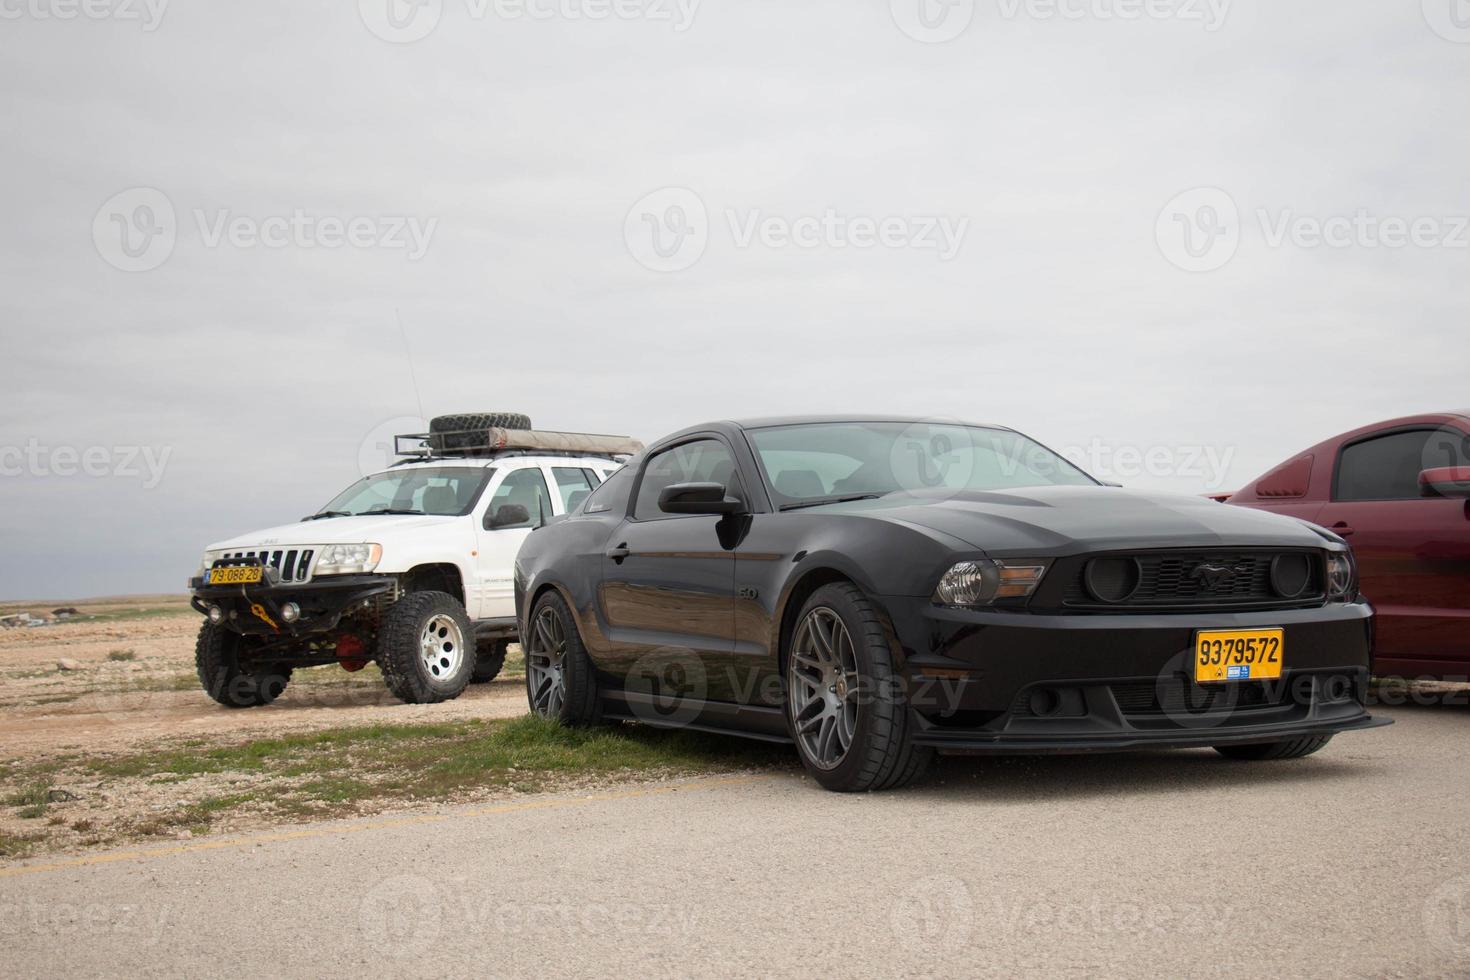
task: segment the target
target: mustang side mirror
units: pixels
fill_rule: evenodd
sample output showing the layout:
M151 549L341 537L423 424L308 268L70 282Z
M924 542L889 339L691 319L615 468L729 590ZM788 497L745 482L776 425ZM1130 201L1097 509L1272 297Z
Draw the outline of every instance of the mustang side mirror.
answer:
M530 523L530 516L526 507L519 504L505 504L495 509L489 519L486 528L493 530L511 527L523 526Z
M1441 467L1423 470L1419 475L1419 484L1421 497L1470 498L1470 467Z
M728 496L724 485L710 482L695 482L669 485L661 491L659 497L659 507L663 512L673 514L730 514L742 512L745 506L739 499Z

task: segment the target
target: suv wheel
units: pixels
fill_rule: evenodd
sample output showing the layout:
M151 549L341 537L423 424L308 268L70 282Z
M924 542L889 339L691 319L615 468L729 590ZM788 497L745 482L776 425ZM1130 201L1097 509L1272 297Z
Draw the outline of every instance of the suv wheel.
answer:
M506 639L483 642L477 649L477 657L471 677L471 683L479 684L491 682L502 670L507 653L507 649L511 641Z
M463 608L456 599L446 593L429 591L407 594L389 609L379 632L377 660L390 691L403 702L420 704L439 702L457 697L468 684L476 662L472 626Z
M289 682L292 672L291 667L249 668L241 665L240 656L246 640L241 635L225 628L215 626L206 621L202 626L196 644L196 668L201 684L210 697L225 707L240 708L266 705L278 698Z
M1292 759L1306 756L1319 751L1333 738L1329 735L1266 743L1227 745L1215 746L1215 750L1224 757L1235 760L1250 761L1262 761Z
M900 687L887 634L876 610L860 590L848 583L834 583L817 590L804 605L786 651L787 712L790 729L804 767L826 789L851 792L884 789L905 785L921 775L932 757L932 750L911 744L912 716Z
M529 635L521 640L525 653L528 702L533 713L571 727L582 727L595 724L600 716L594 671L569 609L560 595L553 591L545 594L536 604L529 620Z

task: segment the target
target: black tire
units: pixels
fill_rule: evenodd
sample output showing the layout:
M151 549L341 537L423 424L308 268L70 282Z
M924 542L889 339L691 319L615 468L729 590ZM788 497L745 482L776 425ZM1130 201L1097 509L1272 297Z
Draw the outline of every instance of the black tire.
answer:
M1293 759L1311 755L1330 743L1332 736L1328 735L1265 743L1214 746L1216 752L1229 759L1245 761L1263 761Z
M788 723L804 768L826 789L844 792L860 792L898 788L921 777L933 758L933 750L912 743L915 720L894 667L892 647L881 616L861 590L849 583L841 582L820 587L803 606L783 655L788 696L785 700ZM793 675L797 667L792 656L802 625L815 610L827 610L839 617L848 635L858 675L860 692L851 742L839 762L827 768L815 760L797 731Z
M477 649L477 658L471 676L471 683L480 684L491 682L502 670L510 642L509 638L483 642Z
M455 598L443 592L426 591L408 594L389 608L379 631L376 659L389 690L402 701L413 704L435 703L456 698L468 684L476 663L472 625L463 607ZM426 645L430 623L437 623L442 631L436 644L440 649L432 667L428 662L434 651Z
M491 428L530 430L532 426L529 416L519 413L462 413L435 417L430 421L431 447L434 451L443 451L447 449L466 449L485 448L489 444L484 430Z
M212 699L225 707L240 708L264 706L278 698L288 684L292 674L291 667L246 668L241 666L240 655L246 642L240 634L206 622L202 625L196 644L196 669L202 686Z
M568 607L560 594L549 590L536 604L527 622L527 633L521 641L526 663L526 689L531 712L570 727L587 727L600 723L601 715L595 671ZM549 690L543 687L549 667L556 666L559 662L560 697L554 700L547 697ZM551 617L561 627L558 634L547 624L543 633L537 628L545 623L546 617ZM560 646L559 659L554 653Z

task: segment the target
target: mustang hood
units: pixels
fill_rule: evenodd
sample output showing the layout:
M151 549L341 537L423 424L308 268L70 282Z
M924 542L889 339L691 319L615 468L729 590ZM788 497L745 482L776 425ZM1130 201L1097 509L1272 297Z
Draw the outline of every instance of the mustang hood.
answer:
M301 522L260 530L211 544L206 550L253 549L261 547L310 546L329 544L353 544L377 541L381 535L426 530L450 524L461 518L449 516L381 515L322 519Z
M1057 486L995 492L964 491L953 495L940 492L891 496L877 500L840 506L850 513L917 526L946 535L979 550L1001 554L1057 555L1093 551L1178 547L1240 546L1323 547L1337 538L1293 518L1245 508L1231 507L1203 498L1172 494L1159 494L1108 487Z

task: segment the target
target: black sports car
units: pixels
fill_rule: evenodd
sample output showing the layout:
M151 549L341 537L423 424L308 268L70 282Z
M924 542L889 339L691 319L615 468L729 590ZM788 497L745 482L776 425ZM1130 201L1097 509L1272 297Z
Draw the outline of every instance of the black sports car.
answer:
M1281 759L1314 753L1338 732L1387 724L1368 716L1363 702L1370 663L1371 609L1357 597L1353 560L1343 540L1304 522L1191 497L1148 494L1101 484L1053 452L1011 429L920 420L821 417L710 423L671 435L632 459L570 513L531 534L516 560L516 595L532 710L574 726L614 717L794 742L805 766L823 786L844 791L903 785L920 774L935 751L1018 753L1207 746L1235 759Z

